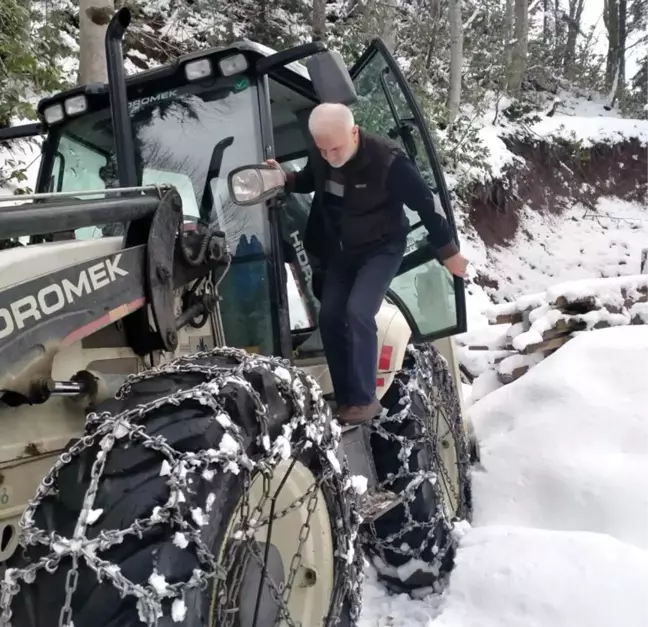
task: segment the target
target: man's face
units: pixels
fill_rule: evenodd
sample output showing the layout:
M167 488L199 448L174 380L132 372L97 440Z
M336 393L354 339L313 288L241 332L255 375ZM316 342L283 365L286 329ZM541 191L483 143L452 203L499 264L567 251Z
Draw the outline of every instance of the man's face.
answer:
M352 158L356 151L358 136L358 125L349 130L343 127L333 127L313 138L324 159L334 168L340 168Z

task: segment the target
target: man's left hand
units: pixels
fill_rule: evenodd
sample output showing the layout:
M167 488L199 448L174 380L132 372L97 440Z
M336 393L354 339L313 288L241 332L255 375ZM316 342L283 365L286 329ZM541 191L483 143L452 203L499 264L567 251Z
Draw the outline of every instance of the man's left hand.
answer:
M461 253L456 253L450 257L443 260L445 267L454 275L464 278L466 277L466 272L468 261Z

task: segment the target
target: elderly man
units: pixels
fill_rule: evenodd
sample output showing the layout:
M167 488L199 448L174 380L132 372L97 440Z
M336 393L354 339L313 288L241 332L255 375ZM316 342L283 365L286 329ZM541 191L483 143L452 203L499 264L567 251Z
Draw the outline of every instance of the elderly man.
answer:
M447 221L435 211L432 194L414 165L395 143L358 128L350 109L343 104L323 103L314 108L309 119L309 130L322 158L312 157L302 171L284 173L287 192L315 193L304 240L305 247L323 277L319 323L325 353L329 367L341 421L350 424L370 420L381 412L381 404L376 398L377 350L377 332L375 317L404 256L409 224L402 205L418 212L441 259L450 272L459 276L465 276L467 261L459 252ZM267 160L270 166L281 168L275 160Z

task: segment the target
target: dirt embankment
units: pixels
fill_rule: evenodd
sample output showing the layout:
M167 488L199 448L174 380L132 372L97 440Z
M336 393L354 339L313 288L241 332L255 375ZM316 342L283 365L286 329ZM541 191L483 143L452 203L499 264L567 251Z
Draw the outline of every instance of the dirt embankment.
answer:
M516 164L503 178L484 184L476 184L468 194L469 219L486 246L504 246L512 241L520 226L520 209L525 205L536 211L559 213L579 202L595 212L597 198L604 196L616 196L623 200L645 202L648 198L648 150L636 139L613 145L601 144L586 148L567 142L522 141L518 139L511 139L506 143L509 150L524 160L524 164Z

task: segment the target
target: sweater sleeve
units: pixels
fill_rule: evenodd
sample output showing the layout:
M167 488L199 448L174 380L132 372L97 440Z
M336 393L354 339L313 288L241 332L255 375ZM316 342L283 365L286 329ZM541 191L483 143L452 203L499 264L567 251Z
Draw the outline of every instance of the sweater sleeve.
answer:
M410 209L417 212L429 234L429 241L436 248L441 259L447 259L460 251L454 240L453 233L448 221L435 210L433 194L413 163L406 156L400 155L394 160L390 168L387 179L386 186L389 195L404 204Z
M285 191L291 193L306 194L315 191L315 186L313 172L311 166L310 159L303 169L299 171L286 172L286 178Z

